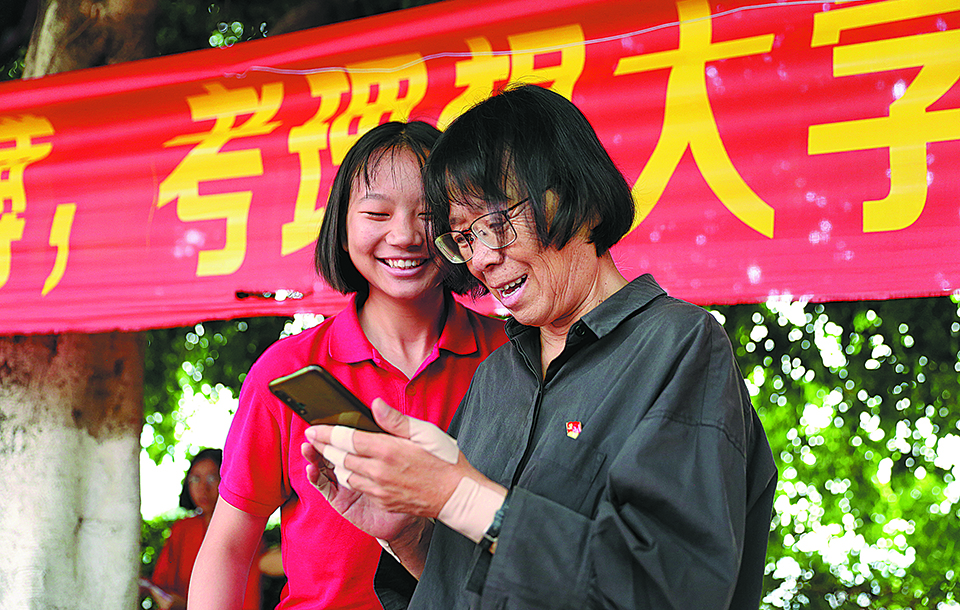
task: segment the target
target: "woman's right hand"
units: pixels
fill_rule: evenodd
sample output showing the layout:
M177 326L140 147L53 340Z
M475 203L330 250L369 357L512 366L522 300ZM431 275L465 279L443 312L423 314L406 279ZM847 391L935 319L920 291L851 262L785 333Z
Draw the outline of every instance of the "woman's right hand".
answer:
M301 452L308 463L306 470L308 481L320 491L336 511L361 530L377 538L388 541L400 540L411 536L414 531L418 532L424 527L422 518L405 514L389 512L372 502L362 493L339 484L334 474L332 465L308 442L301 444Z

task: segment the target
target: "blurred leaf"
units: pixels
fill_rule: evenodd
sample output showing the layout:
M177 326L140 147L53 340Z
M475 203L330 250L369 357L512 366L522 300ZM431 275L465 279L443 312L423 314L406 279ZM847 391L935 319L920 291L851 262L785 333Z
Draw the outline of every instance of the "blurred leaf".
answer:
M278 339L289 318L275 317L253 318L204 322L191 327L147 330L144 382L145 420L153 434L152 442L141 442L150 459L159 464L166 453L171 455L176 442L177 412L185 391L215 399L221 388L229 389L236 397L247 371L255 360L267 347Z
M778 303L712 308L721 314L752 392L780 470L775 520L769 546L764 608L935 608L942 603L956 603L958 591L954 543L960 536L957 477L960 472L960 449L938 458L937 446L948 447L960 432L960 412L954 406L960 387L960 315L954 298L812 304Z

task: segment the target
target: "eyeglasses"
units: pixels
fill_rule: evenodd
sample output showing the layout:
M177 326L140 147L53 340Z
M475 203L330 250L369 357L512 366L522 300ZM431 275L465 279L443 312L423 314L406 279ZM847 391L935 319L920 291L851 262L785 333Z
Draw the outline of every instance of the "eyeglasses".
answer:
M525 198L505 210L488 213L474 220L466 231L453 231L445 233L435 238L434 242L443 256L452 263L461 264L470 261L474 254L473 242L475 238L490 249L497 250L507 247L517 239L517 233L510 220L511 213L530 200Z
M212 485L216 485L220 483L220 479L219 475L212 474L203 477L196 475L189 475L187 479L188 483L193 484L199 484L203 479L207 483Z

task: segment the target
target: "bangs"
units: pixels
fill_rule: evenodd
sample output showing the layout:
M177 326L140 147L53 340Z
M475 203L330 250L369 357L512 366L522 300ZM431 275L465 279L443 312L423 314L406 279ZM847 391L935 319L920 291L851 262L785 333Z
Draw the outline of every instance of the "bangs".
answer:
M392 168L396 167L397 158L406 153L411 153L417 161L420 170L422 170L426 162L428 151L416 145L406 137L392 142L385 146L373 152L361 161L355 170L352 182L362 183L365 187L370 187L372 182L375 178L376 173L380 170L385 162Z
M505 146L484 150L479 154L470 154L465 150L450 146L428 162L424 178L425 195L439 234L448 230L448 218L451 205L461 206L474 210L487 210L492 211L505 209L517 194L525 191L518 182L514 165L514 154L512 148Z

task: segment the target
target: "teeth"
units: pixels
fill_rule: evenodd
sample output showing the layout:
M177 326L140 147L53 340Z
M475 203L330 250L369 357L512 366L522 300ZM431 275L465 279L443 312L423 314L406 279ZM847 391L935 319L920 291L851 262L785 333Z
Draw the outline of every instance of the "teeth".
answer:
M387 265L392 268L403 269L409 269L417 267L423 264L424 260L406 259L384 259Z
M524 276L513 282L504 286L500 290L501 294L507 295L517 288L522 284L526 277Z

